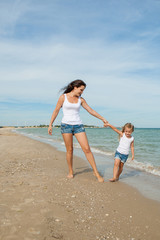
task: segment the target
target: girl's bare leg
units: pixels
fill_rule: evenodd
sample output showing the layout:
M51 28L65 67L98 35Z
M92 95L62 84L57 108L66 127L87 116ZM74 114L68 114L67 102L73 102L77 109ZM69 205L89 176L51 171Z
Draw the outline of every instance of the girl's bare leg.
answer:
M120 162L119 168L117 176L117 179L119 179L119 177L123 170L124 163L122 162Z
M113 178L109 179L110 182L113 182L118 181L119 177L118 175L120 163L121 163L120 159L115 159L113 171Z
M69 171L69 173L67 177L69 178L73 178L73 135L69 133L64 133L66 134L62 134L66 148L66 157L68 165Z
M92 153L90 149L90 148L87 137L85 132L83 132L75 134L75 136L77 139L82 149L85 154L86 157L90 164L93 169L94 173L97 178L99 182L104 182L104 180L100 175L97 169L93 154Z

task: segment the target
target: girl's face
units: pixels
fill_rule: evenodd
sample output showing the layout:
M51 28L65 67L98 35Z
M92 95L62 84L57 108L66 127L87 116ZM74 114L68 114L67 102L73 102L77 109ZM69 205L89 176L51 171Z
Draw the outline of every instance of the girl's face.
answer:
M127 137L131 137L132 131L132 129L127 127L126 126L124 132L126 136Z
M79 87L74 87L74 91L73 89L75 95L77 96L81 96L85 88L83 85Z

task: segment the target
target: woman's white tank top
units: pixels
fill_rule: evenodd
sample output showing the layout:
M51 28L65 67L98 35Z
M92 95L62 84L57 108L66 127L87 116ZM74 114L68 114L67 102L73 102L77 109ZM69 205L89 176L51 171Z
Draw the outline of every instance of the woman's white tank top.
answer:
M67 124L73 125L82 124L82 121L81 121L79 113L81 105L81 99L79 96L78 103L70 103L67 98L67 96L68 95L64 94L65 98L62 108L63 112L63 117L61 122Z

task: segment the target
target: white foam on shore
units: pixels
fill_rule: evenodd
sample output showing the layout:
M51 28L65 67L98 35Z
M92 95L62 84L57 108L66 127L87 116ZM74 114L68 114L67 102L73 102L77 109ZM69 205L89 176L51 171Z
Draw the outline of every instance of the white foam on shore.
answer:
M113 156L113 153L109 152L107 152L97 149L93 147L92 149L91 147L92 152L102 154L108 156Z
M138 160L131 161L133 160L128 160L126 164L128 166L134 168L138 170L145 171L148 173L150 173L157 176L160 176L160 167L156 167L149 163L144 163L136 161Z
M99 148L91 147L91 151L94 153L96 153L108 156L112 156L113 154L111 152L107 152L97 149ZM81 149L81 147L78 143L74 143L74 147L78 149ZM62 143L63 145L65 144L63 143Z

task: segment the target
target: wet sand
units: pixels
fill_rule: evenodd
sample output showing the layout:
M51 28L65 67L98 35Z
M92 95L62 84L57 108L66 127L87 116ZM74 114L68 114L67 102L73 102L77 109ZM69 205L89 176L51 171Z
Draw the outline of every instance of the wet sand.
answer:
M143 197L137 190L121 182L112 183L108 182L103 183L99 183L85 161L78 157L74 157L74 164L75 178L70 180L66 178L68 171L64 152L60 152L49 145L12 132L8 129L0 129L0 153L1 172L0 177L1 181L0 192L0 240L52 240L56 239L73 240L91 240L102 239L129 240L160 240L160 203Z

